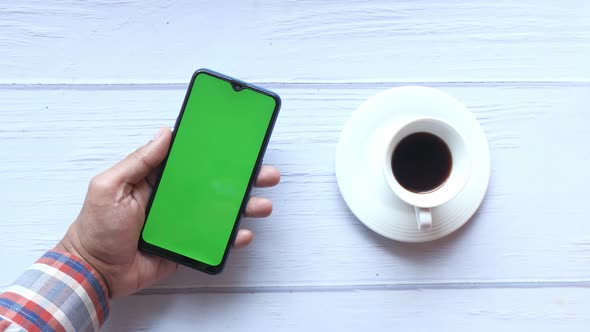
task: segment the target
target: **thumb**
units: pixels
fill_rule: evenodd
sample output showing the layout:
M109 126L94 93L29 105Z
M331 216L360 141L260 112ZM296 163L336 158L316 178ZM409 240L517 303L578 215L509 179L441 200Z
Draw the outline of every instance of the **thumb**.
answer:
M136 184L142 180L154 169L159 166L166 157L169 149L171 138L171 133L170 129L163 126L152 140L129 155L124 159L110 168L104 173L108 173L109 177L113 179L117 182Z

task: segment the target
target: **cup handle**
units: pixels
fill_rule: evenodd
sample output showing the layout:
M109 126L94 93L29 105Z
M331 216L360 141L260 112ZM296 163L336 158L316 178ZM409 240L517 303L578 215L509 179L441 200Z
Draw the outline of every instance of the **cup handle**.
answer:
M431 228L432 226L432 217L431 208L429 208L415 207L415 210L418 227L419 230L427 230Z

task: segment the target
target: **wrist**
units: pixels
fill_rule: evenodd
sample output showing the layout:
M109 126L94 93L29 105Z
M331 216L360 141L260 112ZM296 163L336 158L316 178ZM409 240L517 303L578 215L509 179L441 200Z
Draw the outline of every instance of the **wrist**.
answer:
M90 260L86 258L86 255L82 254L72 243L67 237L67 234L54 248L54 250L66 253L75 257L84 263L94 271L95 276L100 282L104 287L108 297L110 297L110 285L104 273L98 268L97 264L93 264Z

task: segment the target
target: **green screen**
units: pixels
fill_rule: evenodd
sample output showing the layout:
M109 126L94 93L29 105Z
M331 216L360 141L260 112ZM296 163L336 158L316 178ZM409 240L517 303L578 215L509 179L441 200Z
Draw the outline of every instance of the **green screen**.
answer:
M247 88L236 92L228 81L200 72L195 78L188 97L182 117L176 129L176 135L142 234L145 242L213 266L221 263L259 154L276 105L275 98Z

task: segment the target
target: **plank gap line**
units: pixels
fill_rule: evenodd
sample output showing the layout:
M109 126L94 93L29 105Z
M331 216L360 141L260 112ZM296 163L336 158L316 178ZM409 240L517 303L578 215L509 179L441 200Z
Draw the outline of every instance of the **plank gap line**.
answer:
M361 291L406 290L443 290L466 289L512 289L517 288L521 289L556 288L590 288L590 280L563 280L559 281L519 281L497 282L441 282L419 283L381 284L360 284L338 285L298 286L252 286L230 287L205 287L183 288L164 288L146 289L134 295L159 295L182 294L207 293L220 293L224 294L229 293L306 293L317 292L350 292Z
M254 84L267 87L310 88L373 88L410 85L426 85L436 87L460 87L464 86L475 87L590 87L590 81L403 81L395 81L387 82L383 81L375 82L315 82L313 81L305 82L250 81ZM185 83L174 82L162 83L48 83L0 83L0 90L185 90L189 81Z

